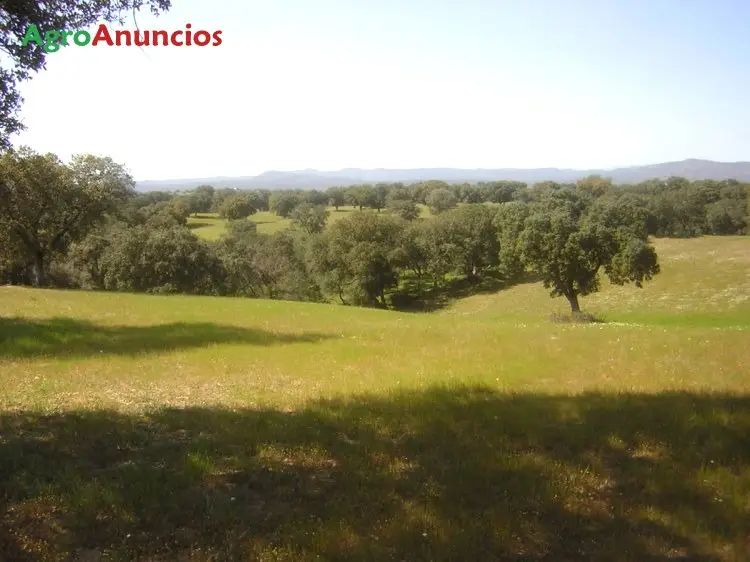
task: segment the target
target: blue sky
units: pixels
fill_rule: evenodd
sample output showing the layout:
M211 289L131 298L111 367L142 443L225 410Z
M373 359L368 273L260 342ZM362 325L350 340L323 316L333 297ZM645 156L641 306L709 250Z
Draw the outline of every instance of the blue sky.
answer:
M505 167L605 168L693 158L750 160L750 2L709 0L519 0L513 1L423 0L265 0L173 0L173 8L165 16L137 15L140 29L196 29L222 30L223 44L217 47L69 47L49 55L47 68L21 89L26 100L22 115L28 128L15 142L65 157L82 152L109 155L128 166L137 180L258 174L267 170L444 167L482 168Z

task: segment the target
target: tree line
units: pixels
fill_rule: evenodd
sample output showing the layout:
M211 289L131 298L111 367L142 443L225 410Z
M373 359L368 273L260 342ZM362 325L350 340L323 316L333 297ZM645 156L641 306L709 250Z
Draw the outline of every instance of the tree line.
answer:
M435 181L333 187L327 190L287 191L219 189L206 185L184 192L136 192L134 181L123 166L108 159L81 154L65 164L53 154L39 154L26 148L5 151L0 157L0 282L93 290L243 296L258 298L301 300L383 307L414 305L459 281L472 288L491 278L509 285L532 272L554 295L565 297L574 313L580 310L579 298L598 290L602 274L616 284L634 283L639 286L660 272L657 256L648 239L652 236L683 236L748 234L750 186L734 181L651 180L637 185L615 186L607 178L592 176L569 185L545 182L532 185L508 181L457 184ZM227 232L218 241L202 241L189 227L188 216L212 211L227 219ZM293 227L272 235L259 233L249 216L266 210L291 219ZM329 225L330 214L346 205L357 208ZM432 216L420 216L426 206Z

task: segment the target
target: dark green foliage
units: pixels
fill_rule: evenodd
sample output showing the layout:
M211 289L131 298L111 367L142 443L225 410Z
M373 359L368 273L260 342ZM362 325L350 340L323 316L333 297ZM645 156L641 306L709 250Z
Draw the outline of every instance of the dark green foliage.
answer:
M329 227L314 244L310 253L311 267L325 292L338 298L345 303L386 306L385 293L387 289L395 286L398 280L398 265L400 236L403 229L403 221L389 215L364 211L352 213Z
M451 253L454 257L451 266L451 270L456 273L471 278L476 278L489 268L497 265L499 249L497 234L493 222L494 212L491 208L481 204L468 204L443 213L432 220L436 229L436 233L445 244L449 244L453 248Z
M211 207L211 211L218 213L225 199L233 196L239 194L238 190L231 188L221 188L214 191L212 203Z
M456 197L451 189L443 188L431 190L425 198L425 203L433 214L439 214L455 207L457 203Z
M243 219L256 212L251 196L242 193L226 197L222 202L219 208L219 215L223 218L234 220Z
M50 259L57 254L64 253L71 242L81 239L87 232L133 193L134 182L124 168L110 159L86 155L75 155L70 164L65 165L53 154L40 155L25 147L17 151L9 150L0 157L0 230L10 249L6 259L14 254L34 266L34 283L38 286L46 286L46 271Z
M305 259L306 240L287 232L283 232L270 235L257 234L254 223L247 221L233 221L230 225L227 235L222 238L215 249L226 274L225 283L226 291L230 294L261 298L296 300L319 300L320 294L318 287L307 270Z
M520 239L520 248L523 261L540 277L546 288L552 289L551 296L566 296L573 313L580 311L578 297L599 291L600 281L599 272L602 267L612 283L617 284L633 282L640 287L643 281L651 279L659 270L655 251L648 243L646 235L640 225L630 226L618 216L602 212L591 212L587 205L588 197L569 189L549 190L541 201L533 206L530 216L526 219Z
M650 234L662 237L690 237L708 234L746 234L748 219L748 195L747 186L733 180L689 182L681 178L671 178L667 180L652 180L631 187L619 189L611 193L632 193L641 198L649 212L648 223L648 230Z
M748 216L747 211L748 203L747 199L733 198L721 199L706 206L706 228L711 234L718 235L744 234L748 232Z
M326 194L328 198L328 205L332 206L338 211L340 207L346 205L346 194L344 189L340 187L332 187L327 190Z
M403 219L408 221L412 221L418 218L420 214L420 210L413 201L405 199L389 199L387 202L387 207L389 211Z
M242 191L201 186L188 193L132 193L132 178L112 160L83 156L66 166L53 156L23 151L4 153L0 162L0 282L25 284L50 282L55 286L70 287L227 294L282 299L317 300L324 298L370 306L386 306L392 294L436 303L440 294L464 295L497 289L535 274L557 295L565 295L576 311L579 297L598 290L600 273L615 283L641 284L659 271L657 257L647 237L746 233L748 229L749 186L732 180L690 182L681 178L654 180L631 186L613 186L608 179L593 175L568 186L546 181L532 186L510 181L451 184L440 181L426 181L406 186L400 183L336 187L326 190ZM189 233L188 215L210 209L229 219L226 236L217 243L203 243ZM254 223L244 218L262 208L292 219L294 228L271 236L258 234ZM326 229L328 213L321 203L348 204L362 208L387 209L388 213L360 212L350 214ZM419 220L418 202L427 202L437 216Z
M427 204L427 198L432 191L439 190L446 190L454 194L450 184L441 180L429 180L412 185L410 188L413 194L413 200L418 203Z
M531 211L529 205L516 201L501 204L493 218L494 227L497 234L498 246L498 262L500 272L506 280L514 280L518 278L524 273L525 269L519 244L520 235L523 231L525 220Z
M202 185L197 187L190 193L188 197L190 212L194 214L211 212L214 199L215 189L212 185Z
M301 203L302 199L300 195L294 192L273 192L270 197L269 202L269 209L281 217L289 217L294 209Z
M323 205L314 205L310 203L302 203L293 210L290 216L294 224L308 234L316 234L322 232L325 228L329 213Z
M157 227L186 226L188 217L190 213L190 201L182 197L175 197L170 200L156 203L143 208L139 212L137 216L136 224L146 224Z
M126 228L115 228L108 232L103 240L99 238L89 241L75 255L82 256L89 264L89 277L92 284L107 290L134 292L176 293L197 294L217 294L225 276L220 262L207 243L197 238L189 229L182 227L155 227L143 225Z
M313 207L317 206L321 206L325 207L328 203L329 196L325 193L314 189L303 193L303 203L306 203Z
M474 203L486 202L497 203L504 203L512 201L518 191L525 191L527 188L526 184L520 182L506 181L498 181L496 182L480 182L473 190L478 191L477 195L470 194L466 193L473 188L461 190L467 202Z

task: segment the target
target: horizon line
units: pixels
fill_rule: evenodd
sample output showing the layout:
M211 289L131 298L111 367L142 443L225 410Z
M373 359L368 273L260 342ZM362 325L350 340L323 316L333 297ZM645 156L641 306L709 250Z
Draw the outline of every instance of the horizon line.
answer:
M309 168L289 170L272 169L261 172L257 174L192 177L135 180L136 183L155 182L168 182L214 180L256 178L264 174L275 173L283 173L290 174L311 172L324 173L338 173L351 170L363 172L374 171L393 171L398 172L424 170L445 170L470 172L485 171L542 171L551 170L563 172L605 172L619 170L650 167L662 165L676 164L694 161L698 162L718 164L750 164L750 161L723 161L698 158L686 158L686 159L645 164L623 165L604 168L564 168L552 166L548 167L532 167L520 168L510 167L494 168L490 167L478 168L443 167L428 167L394 168L381 167L373 168L347 167L330 170L322 170L315 168Z

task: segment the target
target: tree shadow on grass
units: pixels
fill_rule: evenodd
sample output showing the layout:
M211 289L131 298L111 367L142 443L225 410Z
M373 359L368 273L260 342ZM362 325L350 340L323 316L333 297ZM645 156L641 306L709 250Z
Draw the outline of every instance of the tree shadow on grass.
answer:
M228 343L247 344L262 346L319 341L328 337L324 334L310 333L298 335L294 334L278 334L262 330L209 323L175 323L145 326L117 326L99 325L83 320L60 317L43 319L15 318L0 317L0 358L27 358L43 356L62 357L81 357L106 355L136 355Z
M538 278L528 272L518 279L508 279L493 272L487 272L481 277L473 279L465 277L452 279L437 287L424 287L420 289L413 280L409 280L397 291L391 294L391 305L393 309L402 312L433 312L444 309L455 303L457 300L480 294L491 294L518 285L537 282Z
M117 560L483 560L570 561L576 560L649 561L672 559L701 561L746 560L750 547L750 397L672 393L653 395L584 394L579 396L505 395L485 387L465 387L311 403L294 413L275 410L166 409L136 416L100 410L45 416L28 413L5 414L0 419L0 560L66 559L85 550Z
M189 222L191 223L187 223L187 228L191 230L195 230L216 225L216 223L198 222Z

